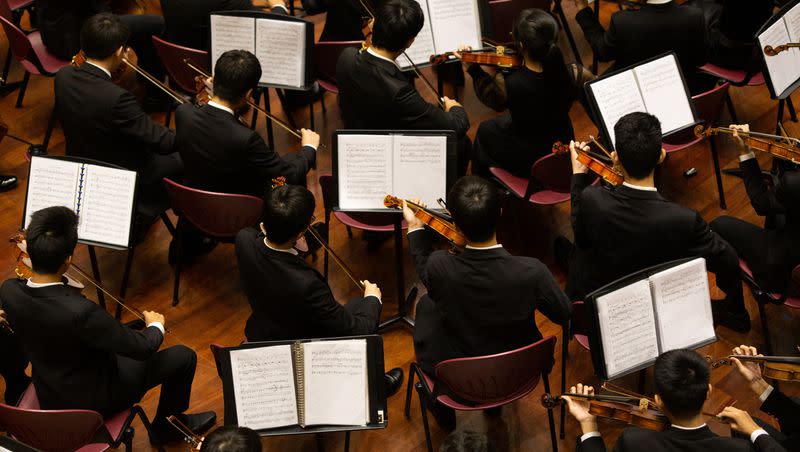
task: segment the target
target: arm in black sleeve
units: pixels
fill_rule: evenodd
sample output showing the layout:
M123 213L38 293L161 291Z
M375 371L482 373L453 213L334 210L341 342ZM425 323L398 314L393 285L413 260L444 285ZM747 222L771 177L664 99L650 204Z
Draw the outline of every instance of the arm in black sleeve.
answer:
M781 428L781 432L788 436L795 435L800 435L800 401L787 396L776 389L774 389L761 406L761 410L777 418Z
M175 135L173 131L161 125L155 123L143 110L132 93L126 91L118 99L112 111L112 124L123 134L146 145L148 150L162 154L169 154L174 152L173 146L175 139Z
M537 296L537 309L544 313L547 318L558 325L565 325L570 317L571 309L571 303L569 299L562 290L549 271L543 264L539 263L539 268L534 274Z
M411 232L407 234L409 245L418 275L425 286L430 289L429 282L428 261L433 251L433 247L430 235L425 229L419 229Z
M82 341L92 348L104 350L123 356L138 360L145 360L158 350L163 340L162 332L156 327L149 327L142 331L138 331L123 325L99 306L95 305L84 312L78 318L79 326L78 330Z
M305 185L306 181L306 175L311 168L315 166L316 153L313 148L306 146L296 153L284 158L268 147L261 136L253 131L247 145L247 162L267 185L273 177L284 176L290 184Z
M778 441L768 434L762 434L755 440L754 446L755 450L759 452L786 452L786 449L778 443Z
M595 55L599 61L610 61L617 58L616 37L616 28L613 14L607 32L600 23L591 8L587 7L578 12L576 16L576 20L580 26Z
M469 128L469 120L463 107L452 107L448 113L437 106L425 101L411 84L399 90L392 103L399 112L405 123L413 123L417 129L432 130L438 129L455 131L458 138L465 136Z
M605 452L607 449L602 437L598 436L594 436L589 438L584 441L581 441L579 436L577 439L576 452Z
M473 80L474 91L479 100L485 105L496 111L500 112L508 108L504 74L498 71L493 76L483 70L479 64L473 64L468 67L468 72L471 76Z
M584 189L590 185L595 178L586 172L585 174L573 174L571 181L571 222L576 244L580 244L586 240L586 235L584 231L584 221L581 214L581 200Z
M316 281L310 285L306 298L307 302L312 314L311 322L316 326L318 331L326 336L338 336L371 334L376 332L380 318L381 305L378 299L373 296L355 299L350 302L357 305L348 305L347 309L336 301L328 286L322 281Z
M776 198L773 191L770 191L759 166L757 159L753 158L740 162L742 172L747 193L753 207L758 215L763 216L785 213L784 205L783 207Z

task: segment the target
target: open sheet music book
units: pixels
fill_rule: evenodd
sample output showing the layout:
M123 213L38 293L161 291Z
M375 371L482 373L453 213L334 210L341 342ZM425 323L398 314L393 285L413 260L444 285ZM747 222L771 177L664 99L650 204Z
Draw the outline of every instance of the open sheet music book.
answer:
M784 92L800 79L800 48L790 48L774 56L763 56L767 72L767 77L774 97L783 97ZM764 47L768 45L775 47L788 43L800 41L800 3L796 3L777 18L770 19L770 21L775 20L772 24L762 28L757 35L759 47L762 54Z
M74 211L78 217L78 237L80 241L98 245L125 248L129 246L137 176L136 172L92 164L82 163L67 160L34 156L31 160L24 215L23 227L27 228L33 213L46 207L65 206Z
M370 422L370 413L366 339L351 339L307 342L240 349L230 351L230 364L238 425L257 430L297 425L302 427L318 425L365 425Z
M695 118L693 107L680 67L674 53L668 53L642 63L631 68L602 77L587 83L586 90L597 116L601 121L603 131L613 145L615 142L614 127L620 118L632 112L644 112L652 114L660 120L663 134L666 135L694 124Z
M716 340L713 324L710 295L704 258L698 258L653 274L645 278L608 291L601 289L602 294L594 299L597 317L604 372L599 372L602 378L613 379L630 373L652 364L661 353L678 348L696 348Z
M482 34L478 0L416 0L420 5L425 16L424 26L406 53L413 63L418 66L429 63L430 56L458 50L461 45L469 45L476 49L482 48ZM396 60L401 69L408 69L412 67L407 58L402 55Z

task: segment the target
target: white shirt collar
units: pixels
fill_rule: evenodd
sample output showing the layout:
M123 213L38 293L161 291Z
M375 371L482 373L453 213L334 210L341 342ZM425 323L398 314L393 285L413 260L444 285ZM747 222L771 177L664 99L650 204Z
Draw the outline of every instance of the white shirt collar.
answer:
M27 281L26 285L31 288L41 288L58 285L63 285L63 282L43 283L38 283L34 282L29 278Z
M673 0L648 0L647 3L650 4L664 4L668 3Z
M464 246L466 249L479 250L488 250L501 248L504 246L501 244L496 244L494 245L482 247L477 247L469 245Z
M374 51L372 47L369 47L366 52L373 56L382 60L387 61L391 63L396 65L396 62L393 60L381 55Z
M230 108L226 106L220 104L210 100L207 103L209 106L223 110L235 116L235 115L234 111Z
M87 64L89 64L100 69L109 76L110 79L112 76L109 70L101 66L91 62L87 60L87 61L84 62Z
M274 251L286 253L294 255L298 255L298 253L294 248L286 249L279 249L274 247L270 245L268 241L265 236L263 242L267 248L268 248Z
M627 182L623 182L623 185L630 188L638 190L646 191L657 192L657 188L653 187L640 186L638 185L631 184Z
M696 427L685 427L673 424L670 426L678 429L688 431L692 431L701 429L706 427L708 425L704 423L704 424L701 425Z

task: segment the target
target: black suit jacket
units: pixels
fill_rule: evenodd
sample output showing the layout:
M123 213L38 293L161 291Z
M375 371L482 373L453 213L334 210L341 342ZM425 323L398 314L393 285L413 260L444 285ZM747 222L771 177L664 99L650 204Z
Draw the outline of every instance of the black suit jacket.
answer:
M469 122L465 109L456 107L447 112L423 99L402 71L393 63L373 56L367 52L349 48L342 53L338 61L336 75L339 86L339 102L346 128L355 129L427 129L454 130L459 138L464 137L469 127Z
M62 125L66 140L66 155L84 157L118 165L131 170L141 171L150 159L152 153L168 154L173 152L174 132L154 122L142 109L133 94L113 83L108 75L99 68L85 62L80 68L66 66L57 73L54 84L55 98L55 112Z
M262 235L254 229L249 228L238 232L235 245L238 265L243 287L251 306L252 313L246 322L245 333L248 341L269 341L370 334L376 332L380 318L381 305L376 296L353 300L344 307L337 302L323 276L298 256L266 248Z
M768 435L760 435L753 445L748 439L716 436L708 427L695 430L683 430L671 427L662 432L633 427L624 429L614 448L616 452L646 451L651 452L709 452L714 451L737 452L741 451L778 452L785 451L776 440ZM601 437L593 437L582 442L578 441L576 451L581 452L606 452L606 447Z
M540 310L554 323L563 324L568 320L571 308L569 301L544 264L535 258L511 255L503 248L484 250L465 249L460 255L451 255L444 251L432 252L432 242L428 231L416 231L407 235L418 274L435 306L430 315L437 317L433 322L420 319L421 314L418 308L417 326L413 332L418 361L429 369L444 359L492 354L510 350L531 344L542 338L535 321L535 311Z
M129 392L121 389L123 385L117 364L118 355L140 360L147 359L159 349L163 339L161 331L153 326L139 332L123 325L98 305L85 298L73 288L61 285L30 289L24 280L13 279L5 281L0 289L0 301L7 314L9 322L23 345L33 366L32 377L42 409L88 409L106 413L119 409L119 397Z
M593 176L586 174L573 175L571 194L572 209L571 216L576 248L570 266L566 289L572 300L579 300L592 291L619 278L648 267L673 260L688 257L705 257L709 271L716 273L718 286L729 295L741 292L741 284L738 278L738 257L732 247L714 232L697 212L666 200L656 191L647 191L621 186L613 190L598 186L590 186Z
M324 28L320 37L320 41L349 41L362 40L364 37L362 32L363 18L368 17L368 14L361 5L359 0L321 0L321 5L327 12Z
M796 398L790 398L776 389L775 388L760 407L761 410L777 418L780 426L781 433L787 436L786 447L790 444L794 446L796 451L800 446L800 408L800 400Z
M175 117L176 132L175 149L179 152L184 164L184 182L192 187L216 192L249 194L260 197L271 184L272 179L283 175L290 184L305 185L307 172L315 165L316 153L313 148L306 146L296 153L282 157L269 148L258 133L242 124L230 112L208 105L197 107L191 104L185 104L178 107Z
M83 22L90 17L101 12L107 12L111 10L108 0L37 0L36 7L38 26L43 42L49 51L60 58L69 60L80 51L80 32Z

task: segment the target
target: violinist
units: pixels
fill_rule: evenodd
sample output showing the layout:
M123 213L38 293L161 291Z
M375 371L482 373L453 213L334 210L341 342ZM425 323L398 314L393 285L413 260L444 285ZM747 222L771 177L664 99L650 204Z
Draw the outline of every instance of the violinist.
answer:
M261 438L258 433L249 428L229 425L220 427L208 434L202 442L200 452L262 452L262 447Z
M545 265L536 258L511 255L497 240L496 227L501 213L500 200L496 187L488 181L477 176L465 176L456 182L447 196L447 207L458 230L468 240L465 249L460 255L452 255L445 251L434 251L430 233L405 202L403 214L408 226L407 236L417 272L428 292L417 304L414 345L417 361L428 375L435 375L435 364L447 359L494 354L511 350L533 343L542 338L535 321L536 310L541 311L555 324L565 324L571 311L569 301ZM440 427L448 431L455 428L455 412L434 401L429 407Z
M740 219L728 216L722 216L711 222L711 228L733 246L752 271L756 281L763 289L777 293L791 292L800 288L793 286L791 273L794 267L800 263L800 185L800 171L786 169L775 177L775 184L771 189L761 170L756 156L738 133L734 139L740 148L740 164L747 194L753 207L758 215L766 217L766 227L762 228ZM731 125L731 128L745 132L749 131L749 125Z
M424 100L396 62L402 53L411 46L424 24L424 15L420 6L415 0L388 0L379 6L375 12L371 47L362 52L349 48L343 51L337 63L336 77L340 90L338 98L346 129L389 129L454 130L459 140L458 148L459 174L465 175L471 144L466 134L469 128L469 121L465 109L457 102L446 97L442 99L443 109Z
M672 425L663 432L635 427L625 428L613 449L618 452L649 450L653 452L758 451L762 452L785 451L778 442L756 424L747 412L729 406L717 416L730 424L732 429L745 435L748 439L740 438L721 437L712 432L705 423L702 411L703 406L713 389L710 383L710 369L707 361L693 350L677 349L660 354L654 365L655 402L669 419ZM563 396L567 403L570 414L580 423L582 432L576 448L578 452L606 451L606 447L599 431L596 416L589 414L589 401L576 397ZM594 394L593 387L579 384L570 388L570 393L589 395Z
M307 14L312 15L326 13L325 22L319 41L323 42L346 41L358 41L364 39L363 27L365 18L369 16L369 12L365 10L362 0L302 0L303 7ZM374 0L364 0L370 5L378 3Z
M137 331L122 324L98 305L63 283L62 276L70 264L77 241L77 217L68 207L47 207L34 213L26 233L27 249L32 265L33 276L26 280L13 279L5 281L0 289L0 296L10 324L32 363L32 378L42 409L86 409L100 412L105 417L116 414L139 402L152 387L161 386L157 412L151 418L156 441L169 442L181 440L182 436L171 427L166 418L173 414L195 432L201 434L215 424L215 413L181 414L188 408L197 359L195 352L181 344L159 350L164 340L165 316L151 311L144 311L145 330Z

